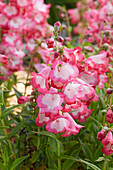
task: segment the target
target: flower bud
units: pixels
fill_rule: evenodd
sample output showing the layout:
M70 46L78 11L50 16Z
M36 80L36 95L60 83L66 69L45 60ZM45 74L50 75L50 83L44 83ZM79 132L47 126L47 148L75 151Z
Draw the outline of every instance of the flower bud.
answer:
M20 96L18 99L18 104L22 104L30 101L29 96L25 97L26 96Z
M56 53L55 51L54 56L56 59L59 55L59 53L57 52Z
M103 128L101 131L97 133L97 139L98 141L102 141L105 137L105 132L106 132Z
M58 38L58 42L63 42L64 40L60 35Z
M106 91L107 94L109 94L113 93L113 89L112 88L108 88Z
M113 113L111 109L109 109L106 115L107 119L108 124L109 123L113 123Z
M58 27L62 26L61 25L60 21L58 21L53 25Z

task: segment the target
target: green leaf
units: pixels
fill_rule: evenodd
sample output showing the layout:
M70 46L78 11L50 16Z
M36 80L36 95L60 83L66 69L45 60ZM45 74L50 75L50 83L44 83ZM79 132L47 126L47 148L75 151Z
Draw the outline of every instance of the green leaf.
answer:
M98 148L96 148L96 150L94 154L94 159L97 160L102 153L102 144L100 142Z
M35 163L38 159L39 156L41 152L40 150L37 150L33 152L33 156L32 157L29 161L30 161L30 165L31 164Z
M3 90L1 86L0 89L0 103L4 103Z
M48 131L39 132L31 131L34 133L41 135L43 135L51 137L58 141L57 137L52 133L46 132Z
M87 165L94 170L102 170L100 168L93 164L87 161L81 159L77 159L73 157L69 156L62 156L59 158L63 159L67 159L79 162L83 163Z
M8 153L8 149L7 151L8 147L7 149L6 145L4 145L4 151L3 149L4 153L3 151L4 156L3 154L4 163L7 164L9 158Z
M105 110L106 106L105 102L103 98L99 92L96 93L98 94L102 105Z
M22 104L19 104L11 107L4 110L2 114L4 116L12 112L14 108L16 108L24 105L26 103Z
M21 93L13 87L13 88L15 92L15 96L16 94L17 99L21 96L23 96L22 93Z
M7 169L0 161L0 170L7 170Z
M70 167L71 169L71 167L75 161L73 160L67 160L63 163L62 168L62 170L69 170ZM79 153L81 150L81 148L77 148L79 149L74 150L71 154L72 157L77 158Z
M48 166L49 168L53 168L54 166L53 156L50 152L49 148L46 148L46 153L48 161Z
M5 140L8 139L4 136L0 136L0 142L1 140Z
M48 139L50 150L53 154L54 152L57 153L57 144L56 140L50 137Z
M9 133L8 138L9 138L13 137L19 130L25 122L26 121L23 121L19 123L12 129L13 130Z
M85 157L91 160L92 160L93 156L92 153L87 145L87 144L84 143L79 139L82 149L83 153L84 153Z
M108 67L112 73L113 73L113 68L112 67Z
M105 157L100 157L94 162L100 162L105 160Z
M102 127L101 123L93 117L91 115L89 118L96 122L98 124Z
M26 156L25 156L18 158L13 162L10 170L12 170L18 166L20 164L26 159L30 156L28 155Z

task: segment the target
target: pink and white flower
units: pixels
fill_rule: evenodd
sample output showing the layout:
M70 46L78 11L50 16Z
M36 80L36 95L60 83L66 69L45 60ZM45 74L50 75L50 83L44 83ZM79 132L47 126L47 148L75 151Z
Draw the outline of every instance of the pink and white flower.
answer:
M52 64L53 69L51 70L50 77L53 81L58 82L60 81L62 83L68 82L66 81L70 79L70 78L74 78L78 76L79 72L77 67L72 65L68 63L65 63L59 60L56 61L56 62Z

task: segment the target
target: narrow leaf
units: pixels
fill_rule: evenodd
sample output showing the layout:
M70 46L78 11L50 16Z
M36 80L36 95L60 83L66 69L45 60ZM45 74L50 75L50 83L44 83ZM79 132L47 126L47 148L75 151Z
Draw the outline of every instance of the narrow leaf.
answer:
M72 160L83 163L87 165L93 169L94 170L102 170L100 168L93 164L87 161L81 159L77 159L73 157L69 156L62 156L59 158L63 159L67 159Z
M30 156L28 155L26 156L24 156L16 159L13 163L10 170L12 170L18 166L20 164L26 159Z

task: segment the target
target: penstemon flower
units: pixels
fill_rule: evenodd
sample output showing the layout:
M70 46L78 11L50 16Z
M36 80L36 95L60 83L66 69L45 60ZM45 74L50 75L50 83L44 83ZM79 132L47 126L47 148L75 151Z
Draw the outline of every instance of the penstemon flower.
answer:
M49 9L51 5L50 4L46 5L43 0L36 0L38 1L30 0L32 1L26 0L9 0L8 4L4 2L0 2L0 30L2 37L1 35L0 46L0 53L6 55L9 59L7 64L2 67L6 70L11 73L7 75L6 71L5 71L1 71L3 70L3 68L0 68L0 70L3 74L0 76L2 80L7 80L9 76L11 76L12 73L16 71L22 70L24 69L22 65L23 63L23 58L26 54L26 50L29 50L29 53L33 53L35 50L36 44L35 39L40 39L41 37L45 38L47 34L49 38L50 33L51 35L51 30L47 33L47 28L48 30L49 24L47 23L47 19L49 16Z

